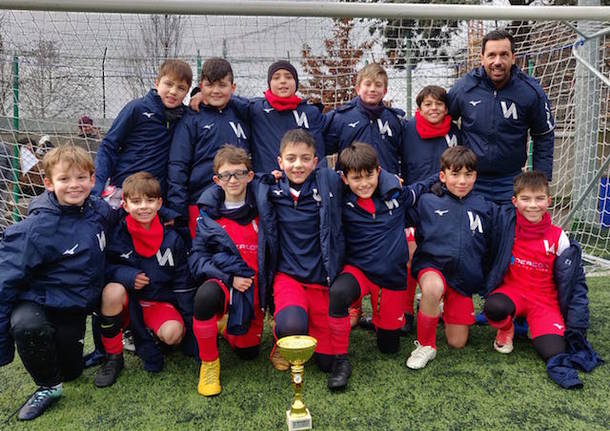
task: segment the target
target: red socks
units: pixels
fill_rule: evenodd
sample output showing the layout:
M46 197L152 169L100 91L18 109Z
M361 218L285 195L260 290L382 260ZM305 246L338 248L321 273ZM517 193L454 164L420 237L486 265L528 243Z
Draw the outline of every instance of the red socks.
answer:
M121 354L123 350L122 335L122 330L116 336L110 337L101 336L102 343L107 354Z
M333 347L333 353L336 355L340 355L347 354L349 342L349 335L351 330L349 316L344 317L329 317L330 335L330 340Z
M494 321L488 319L489 325L497 329L504 330L509 330L513 323L513 317L509 315L509 316L498 322Z
M433 316L435 317L424 315L420 310L417 315L417 339L421 346L430 346L436 349L436 344L435 340L436 336L436 328L439 320L439 316Z
M217 337L217 318L215 317L204 321L193 319L193 332L198 344L200 361L211 362L218 358Z

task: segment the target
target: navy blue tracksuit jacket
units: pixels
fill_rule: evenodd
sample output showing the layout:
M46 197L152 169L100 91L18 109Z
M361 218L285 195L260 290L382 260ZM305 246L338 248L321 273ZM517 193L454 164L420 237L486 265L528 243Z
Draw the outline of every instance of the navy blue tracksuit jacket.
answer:
M92 193L100 196L109 178L111 184L120 187L127 176L140 171L147 171L160 181L164 194L167 189L167 167L170 145L173 131L176 121L168 121L166 109L156 91L152 88L144 97L130 102L121 110L99 147L95 161L96 182Z
M10 318L14 305L25 300L53 309L91 312L98 304L104 283L105 259L108 229L116 215L105 202L94 196L90 196L81 207L60 205L52 192L46 192L32 201L26 219L6 229L0 247L0 365L10 363L14 355L14 344L9 332Z
M174 132L169 155L168 178L168 189L167 206L184 217L188 216L188 205L196 204L203 191L213 183L213 160L218 150L225 144L230 144L242 148L250 154L250 133L246 123L238 117L231 101L223 110L201 104L199 113L188 109L184 116L179 122Z
M391 173L400 174L399 166L402 129L401 123L404 112L398 109L384 108L379 118L370 119L367 113L357 105L357 98L327 115L329 124L325 136L327 154L339 152L355 141L367 143L376 149L381 167Z

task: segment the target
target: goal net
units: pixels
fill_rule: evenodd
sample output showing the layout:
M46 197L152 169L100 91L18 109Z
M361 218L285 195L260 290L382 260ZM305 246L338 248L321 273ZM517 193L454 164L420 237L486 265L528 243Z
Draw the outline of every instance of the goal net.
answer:
M143 95L152 86L158 66L165 58L181 58L190 64L196 77L204 60L215 55L229 59L235 71L236 93L248 97L261 97L267 85L267 65L278 59L288 59L298 68L301 95L321 100L327 111L353 98L356 72L368 62L383 62L390 78L386 102L413 116L416 95L425 85L434 84L448 88L461 76L479 64L482 35L495 28L507 28L516 36L516 59L520 68L540 81L549 98L556 123L552 213L554 221L582 243L588 259L601 267L610 267L610 113L610 20L581 20L547 21L502 19L484 20L447 17L441 18L353 18L348 11L343 18L300 16L240 15L239 9L228 15L196 15L185 9L181 15L72 12L0 9L0 230L23 217L30 199L44 190L39 160L51 146L69 142L86 147L93 155L116 115L129 100ZM508 2L494 0L493 5L508 6ZM293 2L296 8L305 2Z

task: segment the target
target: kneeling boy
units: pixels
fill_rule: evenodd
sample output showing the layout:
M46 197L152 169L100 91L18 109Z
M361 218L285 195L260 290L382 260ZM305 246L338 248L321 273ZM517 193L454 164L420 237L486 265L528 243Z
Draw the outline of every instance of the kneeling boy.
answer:
M472 295L483 289L485 257L489 246L496 207L480 196L471 193L476 179L476 155L466 147L457 146L446 150L441 157L440 181L444 184L440 196L430 193L422 195L417 206L417 221L415 235L418 246L413 258L412 271L419 283L422 294L417 320L417 347L407 360L407 368L421 369L436 356L436 329L439 319L439 308L443 299L443 318L448 345L455 348L463 348L467 342L470 325L474 324L474 312Z
M346 245L346 266L330 288L329 322L335 357L332 373L328 376L328 386L331 390L344 388L351 373L351 366L347 358L350 328L348 309L350 305L370 293L373 312L372 322L377 331L377 345L382 353L395 353L399 350L400 330L404 323L404 310L406 299L407 262L408 258L407 243L404 231L407 219L407 209L413 205L418 194L424 190L420 184L415 188L403 188L398 178L380 167L376 151L368 144L355 142L344 149L339 156L338 164L343 180L350 190L344 196L342 214Z
M191 321L194 288L190 287L184 242L177 232L163 227L157 214L162 204L160 183L148 172L139 172L126 178L123 184L123 207L128 214L114 229L109 240L107 283L102 292L100 324L103 344L107 354L106 360L96 373L95 385L100 388L113 385L124 365L123 356L122 329L127 320L133 332L137 355L144 361L144 368L152 373L162 371L163 357L148 329L165 345L178 345L183 339Z
M39 388L19 411L18 419L31 420L42 414L62 394L62 382L75 379L82 374L83 366L82 356L86 317L96 305L103 285L106 241L106 232L112 222L110 206L90 194L95 180L93 160L84 149L73 146L61 146L48 152L43 159L45 193L34 200L29 207L29 215L25 220L6 229L0 248L0 366L12 362L14 354L14 340L23 364Z
M228 311L228 323L223 335L237 354L244 359L253 359L258 355L262 332L264 314L261 307L265 302L265 295L259 295L258 271L260 256L259 242L263 241L263 235L259 235L259 220L252 183L254 176L249 157L245 150L227 144L216 153L213 166L215 186L208 188L199 199L198 204L201 209L189 262L192 274L196 281L202 282L195 296L193 331L198 344L201 364L198 392L206 397L221 393L220 376L220 366L217 343L217 320Z
M550 216L547 210L551 202L548 183L544 173L535 171L522 173L514 179L514 193L512 201L516 211L512 211L503 241L498 254L498 265L494 265L500 272L491 272L489 283L495 288L485 302L484 311L491 326L498 329L493 346L499 353L509 354L513 349L514 317L525 317L530 329L534 349L545 362L549 377L561 387L569 389L582 387L575 365L588 372L602 362L585 339L589 316L586 285L578 243L572 243L561 228L552 224ZM504 276L494 279L494 274Z

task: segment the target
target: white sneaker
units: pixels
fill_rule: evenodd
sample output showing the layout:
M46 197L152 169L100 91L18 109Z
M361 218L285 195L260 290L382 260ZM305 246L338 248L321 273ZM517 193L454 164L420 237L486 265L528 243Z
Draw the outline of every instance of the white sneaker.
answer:
M411 369L420 369L424 368L429 361L433 360L436 356L436 349L430 346L422 346L417 340L413 343L416 345L416 349L412 352L406 363L407 367Z

